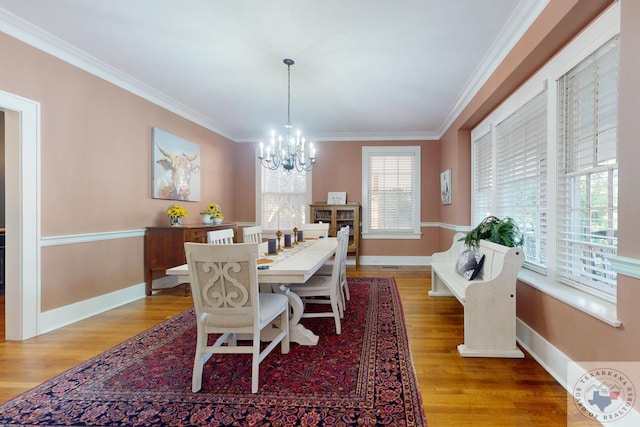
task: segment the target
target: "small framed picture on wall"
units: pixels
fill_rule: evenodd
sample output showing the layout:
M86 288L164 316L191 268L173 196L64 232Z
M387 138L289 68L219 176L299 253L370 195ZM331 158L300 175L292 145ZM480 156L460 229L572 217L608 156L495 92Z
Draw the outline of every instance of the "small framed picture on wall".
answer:
M440 174L441 194L441 201L442 205L447 205L452 203L451 192L452 191L451 184L451 169L448 169Z

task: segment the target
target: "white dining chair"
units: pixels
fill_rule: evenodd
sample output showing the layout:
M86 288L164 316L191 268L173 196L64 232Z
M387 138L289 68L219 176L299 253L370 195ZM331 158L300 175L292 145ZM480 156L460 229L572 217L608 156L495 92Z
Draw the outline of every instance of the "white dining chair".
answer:
M311 238L328 237L329 233L329 229L330 223L312 223L310 224L301 224L299 229L303 231L303 238Z
M259 293L257 269L257 244L214 245L201 243L184 243L185 251L189 272L197 325L197 339L192 380L192 392L201 390L203 365L215 354L229 354L239 353L252 355L251 393L257 393L259 384L259 364L279 343L283 354L289 353L289 303L286 295L275 293ZM261 350L260 331L266 327L275 328L279 331L274 339ZM251 334L252 338L248 346L236 338L238 333ZM208 344L209 334L221 334L212 345Z
M342 292L340 282L340 263L337 262L332 266L332 276L322 276L314 275L306 282L302 284L290 284L288 288L302 299L305 308L302 314L302 318L333 317L335 324L336 334L341 334L341 319L343 316L343 307ZM308 304L319 304L330 305L331 311L311 312L305 310ZM338 242L336 253L337 260L342 256L343 246ZM346 237L341 230L339 238L343 239Z
M343 246L340 259L337 258L337 253L334 258L327 261L315 274L321 276L331 276L334 262L340 262L340 282L342 302L343 312L346 308L346 301L350 300L350 296L347 277L347 260L349 241L349 236L350 226L344 226L338 233L338 244ZM344 234L342 239L340 233Z
M243 228L243 243L262 243L262 226L252 226Z
M207 240L209 244L233 244L234 234L234 229L224 229L222 230L215 230L207 232Z

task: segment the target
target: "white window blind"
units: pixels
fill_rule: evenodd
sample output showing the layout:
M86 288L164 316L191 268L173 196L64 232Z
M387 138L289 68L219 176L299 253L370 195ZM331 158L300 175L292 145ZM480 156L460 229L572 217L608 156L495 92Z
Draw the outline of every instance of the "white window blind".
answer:
M309 193L311 172L298 172L294 170L286 172L281 169L272 170L260 166L261 174L261 224L264 230L270 231L283 230L290 230L307 222L308 208L310 201Z
M363 194L365 199L363 208L364 214L363 234L376 235L381 238L388 237L402 238L403 235L419 236L420 232L419 218L420 212L420 147L363 147Z
M473 142L473 165L474 169L473 190L473 205L474 203L472 223L475 226L494 211L493 194L493 161L492 134L489 132L480 137Z
M617 253L618 207L618 164L617 153L619 38L615 37L609 41L558 80L558 204L558 278L568 284L588 287L611 297L616 295L616 275L606 257Z
M546 268L547 216L547 104L547 92L545 89L496 126L496 212L498 217L510 217L515 219L525 238L524 249L526 262L541 268Z

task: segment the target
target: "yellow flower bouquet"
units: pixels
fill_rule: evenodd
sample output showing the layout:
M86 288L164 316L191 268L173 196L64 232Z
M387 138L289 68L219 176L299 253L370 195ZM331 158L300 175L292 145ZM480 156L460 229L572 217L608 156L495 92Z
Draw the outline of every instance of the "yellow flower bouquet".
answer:
M220 212L219 206L215 203L210 203L201 213L203 216L203 224L221 224L223 217L221 210Z
M174 204L167 209L167 213L169 217L171 225L181 225L181 217L186 217L188 214L187 210L180 205Z
M200 213L203 215L212 215L212 216L219 212L220 212L219 207L216 203L211 203L207 205L207 207Z
M186 209L179 205L171 205L167 210L167 214L171 217L184 217L188 216L188 213Z

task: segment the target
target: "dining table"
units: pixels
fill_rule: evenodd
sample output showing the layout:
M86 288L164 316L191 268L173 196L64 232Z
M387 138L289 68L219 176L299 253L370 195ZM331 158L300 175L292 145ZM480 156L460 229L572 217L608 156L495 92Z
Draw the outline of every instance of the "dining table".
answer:
M303 345L316 345L320 337L300 323L304 308L303 300L287 286L292 283L300 284L304 283L311 277L335 254L337 247L337 238L333 237L316 238L307 238L299 242L294 242L288 247L282 247L274 254L267 253L267 242L258 245L258 254L257 269L261 292L273 292L285 294L288 298L291 309L291 314L289 323L290 341ZM177 276L180 283L190 283L188 264L183 264L166 270L166 275ZM261 334L261 340L269 341L278 333L276 328L265 328Z

